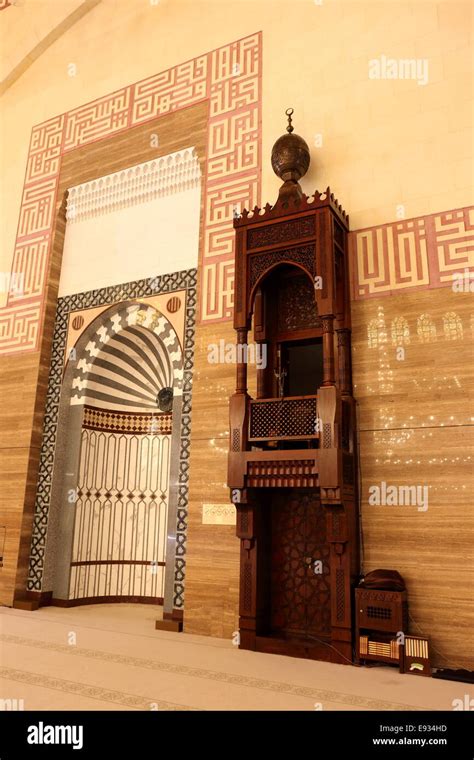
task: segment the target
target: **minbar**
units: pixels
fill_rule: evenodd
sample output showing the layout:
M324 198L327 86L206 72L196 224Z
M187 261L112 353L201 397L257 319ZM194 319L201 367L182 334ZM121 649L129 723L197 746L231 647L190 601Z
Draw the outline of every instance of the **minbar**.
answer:
M234 326L237 336L237 357L244 357L251 329L266 361L256 369L256 399L248 394L248 365L243 359L237 364L236 389L230 400L230 448L228 462L228 483L237 512L237 535L240 540L240 648L339 662L352 662L354 629L353 590L359 579L359 564L355 414L351 372L351 334L347 239L349 219L330 191L307 198L297 183L300 173L286 169L279 175L285 180L276 205L242 213L234 222L236 238Z

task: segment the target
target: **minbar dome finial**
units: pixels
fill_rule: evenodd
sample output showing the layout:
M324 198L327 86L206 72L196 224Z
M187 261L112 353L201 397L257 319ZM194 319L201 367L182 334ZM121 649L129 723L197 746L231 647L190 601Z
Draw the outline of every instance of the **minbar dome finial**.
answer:
M285 182L280 189L279 199L286 199L291 196L296 197L301 197L303 193L297 181L307 172L310 162L310 152L306 141L300 136L294 133L292 122L293 108L289 108L284 112L288 118L288 125L285 133L275 143L272 150L271 159L272 167L276 175Z
M291 134L294 130L294 128L292 125L292 116L294 112L294 109L290 107L285 112L288 118L288 125L286 129L287 132Z

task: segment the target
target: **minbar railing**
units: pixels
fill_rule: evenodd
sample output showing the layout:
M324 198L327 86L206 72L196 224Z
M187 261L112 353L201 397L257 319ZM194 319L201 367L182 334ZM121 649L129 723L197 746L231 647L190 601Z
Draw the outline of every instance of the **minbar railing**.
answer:
M272 440L302 440L319 439L317 411L317 395L292 397L251 400L249 412L249 442L260 442Z

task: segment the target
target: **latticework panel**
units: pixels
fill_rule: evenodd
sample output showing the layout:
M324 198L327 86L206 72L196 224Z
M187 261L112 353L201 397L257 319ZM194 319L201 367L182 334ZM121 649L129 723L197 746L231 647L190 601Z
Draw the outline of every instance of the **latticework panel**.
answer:
M256 441L287 439L299 439L318 438L317 425L317 395L304 397L281 399L269 399L250 402L250 429L249 440Z

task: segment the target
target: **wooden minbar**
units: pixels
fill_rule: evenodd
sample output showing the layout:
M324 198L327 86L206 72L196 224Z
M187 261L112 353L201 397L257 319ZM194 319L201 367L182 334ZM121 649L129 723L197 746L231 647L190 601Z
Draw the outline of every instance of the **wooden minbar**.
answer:
M234 219L236 244L234 325L237 336L237 366L236 389L230 401L230 447L228 463L228 483L237 512L237 535L240 540L240 648L339 662L352 662L354 630L353 591L359 577L359 559L355 417L351 372L351 330L347 239L350 220L329 189L312 197L304 196L298 181L309 166L309 148L303 139L293 133L290 108L287 132L276 142L272 154L272 166L283 182L276 205L244 212ZM258 344L263 358L256 372L256 399L249 396L247 382L249 339Z

